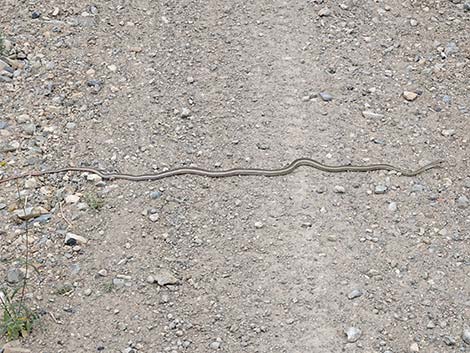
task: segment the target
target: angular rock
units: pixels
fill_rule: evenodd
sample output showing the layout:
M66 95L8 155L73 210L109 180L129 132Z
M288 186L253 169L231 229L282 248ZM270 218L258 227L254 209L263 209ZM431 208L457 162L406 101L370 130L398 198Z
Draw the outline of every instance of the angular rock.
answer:
M153 276L156 283L161 286L172 285L178 284L180 282L179 281L170 271L166 270L161 270Z
M349 343L353 343L357 341L358 341L361 336L362 333L360 329L354 327L350 327L344 330L344 332L347 336L347 340Z

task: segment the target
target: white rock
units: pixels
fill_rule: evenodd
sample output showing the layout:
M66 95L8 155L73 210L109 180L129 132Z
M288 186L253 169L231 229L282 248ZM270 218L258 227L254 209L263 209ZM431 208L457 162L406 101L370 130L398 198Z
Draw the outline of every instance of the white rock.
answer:
M357 341L360 337L362 333L360 329L354 327L350 327L344 330L344 332L347 336L347 340L349 343L353 343Z
M332 12L328 7L325 7L321 9L318 13L319 16L322 17L326 17L331 16Z
M89 181L94 182L98 182L102 181L102 179L99 175L95 174L88 174L86 178L88 182Z
M264 224L263 223L258 221L259 222L255 222L254 224L255 228L260 229L264 227Z
M419 348L418 344L415 342L413 342L410 346L409 351L414 353L415 352L419 352L420 349Z
M363 117L367 118L376 119L380 119L384 117L384 115L382 114L377 113L370 111L363 111L362 113Z
M418 96L418 94L414 92L409 91L405 91L403 92L403 96L406 100L411 101L415 101Z
M75 194L73 195L67 195L65 198L65 202L68 204L72 204L76 203L80 200L80 196L79 196Z
M87 239L79 235L78 235L71 233L67 233L65 239L65 244L68 245L73 246L77 244L78 244L82 245L87 243Z

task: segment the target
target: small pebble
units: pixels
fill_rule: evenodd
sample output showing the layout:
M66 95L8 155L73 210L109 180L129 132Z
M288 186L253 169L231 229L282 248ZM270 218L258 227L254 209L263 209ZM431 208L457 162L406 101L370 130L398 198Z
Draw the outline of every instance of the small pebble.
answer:
M33 11L31 15L32 20L33 19L36 19L40 17L41 15L42 14L38 11Z
M464 327L462 335L462 340L468 345L470 345L470 327Z
M409 351L414 353L415 352L419 352L420 349L419 348L418 344L415 342L414 342L410 345L409 350Z
M348 295L348 299L352 300L353 299L360 297L363 295L363 291L359 289L355 289L351 291Z
M161 286L178 284L179 282L177 278L170 272L166 270L160 270L158 273L153 276L155 280L153 281L159 284Z
M385 118L383 114L376 113L371 111L363 111L362 114L364 118L377 119Z
M74 234L69 232L69 233L66 234L65 241L65 245L72 246L74 246L78 244L82 245L87 243L87 239L79 235Z
M263 223L258 221L259 222L255 222L254 224L255 228L260 229L264 227L264 224Z
M80 196L76 195L67 195L65 198L65 202L68 204L72 204L76 203L80 200Z
M412 101L416 100L416 99L418 96L418 94L414 92L408 91L404 91L403 93L403 97L408 101Z
M450 137L454 135L455 135L456 131L453 129L445 129L441 131L441 134L445 137Z
M467 208L469 204L469 199L464 195L462 195L458 197L456 201L456 204L458 208L465 209Z
M350 327L344 330L344 332L347 336L347 340L349 343L353 343L357 341L358 341L362 333L360 329L354 327Z
M163 194L159 191L154 191L150 193L150 198L153 199L157 199L161 197L162 195Z
M160 217L158 213L152 213L154 214L150 214L148 217L150 221L154 222L158 221Z
M332 12L328 7L325 7L321 9L318 13L319 16L322 17L326 17L331 16Z
M345 193L345 188L342 186L337 185L334 187L334 191L335 193L339 193L341 194Z
M448 346L452 346L456 345L456 339L454 337L450 336L445 336L443 339L444 343Z
M102 269L98 271L98 274L103 277L107 276L108 275L108 271L106 269Z
M210 348L215 350L220 348L221 346L221 342L217 341L215 341L210 344Z
M385 193L387 190L388 189L386 185L380 184L378 185L376 185L374 191L375 194L385 194Z
M90 296L92 294L92 290L88 288L89 289L85 289L84 291L84 295L86 296Z
M191 112L188 108L184 107L186 108L183 108L181 112L181 116L182 118L186 118L190 117L191 113Z
M465 2L463 6L464 11L470 12L470 2Z
M6 277L7 282L12 284L17 283L23 280L24 278L24 273L21 269L17 268L12 268L7 271L7 279Z
M393 212L397 211L397 206L396 202L392 202L394 201L390 202L388 206L388 210L391 212Z
M333 100L333 97L328 93L324 92L320 92L319 95L322 100L328 102Z

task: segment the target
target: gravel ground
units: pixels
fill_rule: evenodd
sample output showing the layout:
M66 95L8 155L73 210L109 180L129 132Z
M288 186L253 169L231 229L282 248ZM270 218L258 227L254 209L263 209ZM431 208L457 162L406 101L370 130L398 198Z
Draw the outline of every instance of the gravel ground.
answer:
M233 1L153 1L149 0L85 2L1 0L0 25L5 40L5 52L0 61L0 178L32 170L74 165L133 173L155 172L187 165L221 170L236 167L279 167L303 155L332 165L387 162L410 170L437 159L446 159L446 166L410 178L391 172L351 173L325 173L304 168L288 176L215 179L182 176L155 182L104 181L82 174L52 175L0 184L0 272L3 286L16 287L22 276L20 261L25 247L25 228L17 193L27 200L30 254L40 273L31 273L26 303L42 316L31 335L18 343L27 351L44 353L77 352L343 352L470 352L469 216L470 180L469 128L470 110L470 2L455 0Z

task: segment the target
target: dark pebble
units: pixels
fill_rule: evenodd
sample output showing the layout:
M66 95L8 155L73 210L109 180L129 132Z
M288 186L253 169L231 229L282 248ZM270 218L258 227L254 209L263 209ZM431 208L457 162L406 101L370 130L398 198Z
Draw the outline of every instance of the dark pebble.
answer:
M32 20L33 19L36 19L40 17L41 15L42 14L38 11L33 11L31 15Z

